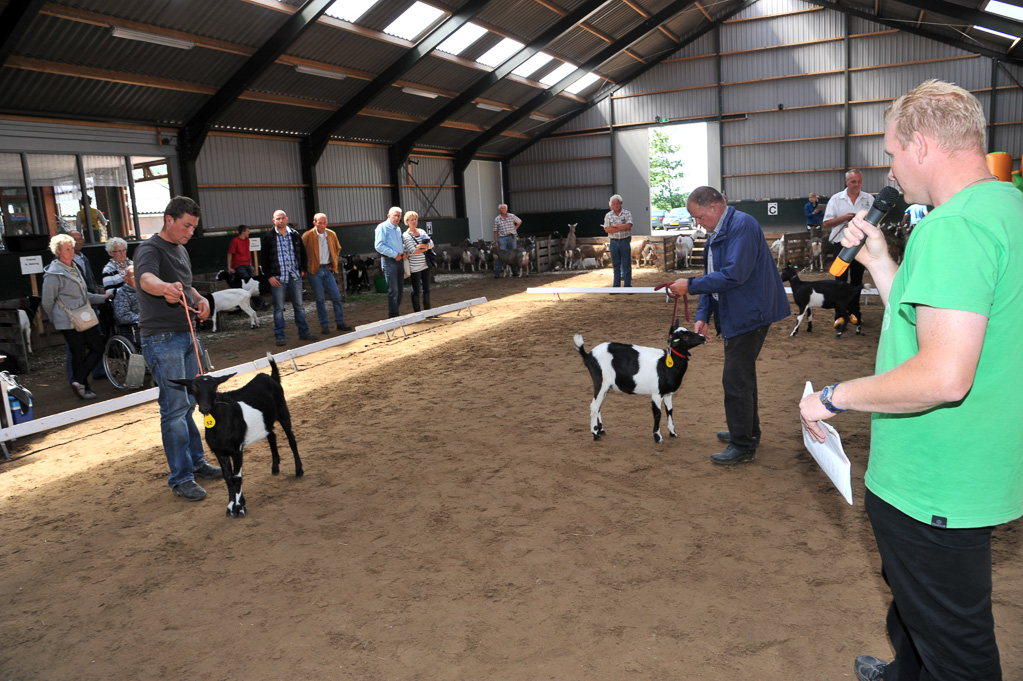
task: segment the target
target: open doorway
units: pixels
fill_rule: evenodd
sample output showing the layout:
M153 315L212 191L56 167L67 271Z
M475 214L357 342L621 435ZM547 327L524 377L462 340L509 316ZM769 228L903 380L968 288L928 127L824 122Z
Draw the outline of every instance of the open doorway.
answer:
M691 230L694 226L684 204L689 193L698 186L709 184L708 124L703 122L649 128L649 137L651 230Z

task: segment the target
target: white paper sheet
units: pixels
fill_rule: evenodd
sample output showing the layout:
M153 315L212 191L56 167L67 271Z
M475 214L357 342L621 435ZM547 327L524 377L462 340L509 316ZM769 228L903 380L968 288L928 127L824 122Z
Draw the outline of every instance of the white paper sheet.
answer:
M818 421L818 425L826 432L826 440L822 443L816 442L810 435L804 425L802 429L804 443L807 449L849 504L853 504L851 485L851 465L845 453L837 430L825 421ZM806 381L803 397L812 394L814 389L810 381Z

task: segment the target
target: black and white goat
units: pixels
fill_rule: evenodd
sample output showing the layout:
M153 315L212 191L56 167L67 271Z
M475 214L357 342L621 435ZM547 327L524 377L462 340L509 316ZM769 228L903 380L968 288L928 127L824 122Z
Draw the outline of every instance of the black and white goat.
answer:
M845 282L834 280L827 280L804 282L799 279L799 268L794 265L787 265L782 272L782 280L790 284L794 301L799 311L795 327L789 336L793 338L797 333L805 316L808 320L806 332L812 332L813 308L835 309L836 318L834 325L838 339L842 336L848 320L857 325L856 331L857 335L862 335L862 326L859 319L850 313L849 309L856 301L862 287L855 287Z
M218 377L207 374L193 379L173 379L172 382L183 386L195 397L199 412L206 416L205 439L221 466L228 491L227 516L240 517L246 514L246 503L242 491L243 448L266 437L272 454L272 475L279 475L280 461L273 423L280 422L295 458L296 478L304 474L277 365L272 356L268 353L271 375L259 374L241 388L223 393L218 392L218 386L232 377L233 373Z
M706 342L706 337L679 326L677 318L670 329L667 349L662 349L612 342L599 344L590 352L585 351L582 334L575 334L574 342L593 381L594 395L590 408L590 427L594 440L599 440L606 432L603 426L601 408L606 395L612 388L621 393L651 395L654 422L653 435L655 442L663 442L660 431L661 403L665 406L670 437L677 437L673 422L672 395L680 386L688 366L689 350Z

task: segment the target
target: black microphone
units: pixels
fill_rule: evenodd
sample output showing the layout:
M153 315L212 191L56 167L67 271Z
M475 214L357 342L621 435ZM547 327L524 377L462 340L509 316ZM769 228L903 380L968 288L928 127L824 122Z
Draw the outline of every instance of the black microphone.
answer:
M877 195L870 209L863 219L875 227L880 221L895 205L900 195L897 188L890 186L886 186ZM829 272L834 276L840 276L844 273L859 251L866 239L865 236L858 245L843 248L830 267Z

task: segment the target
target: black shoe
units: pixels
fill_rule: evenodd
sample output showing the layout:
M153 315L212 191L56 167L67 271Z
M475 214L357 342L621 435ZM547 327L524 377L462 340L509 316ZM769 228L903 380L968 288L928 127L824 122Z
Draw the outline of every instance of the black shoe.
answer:
M218 479L222 478L222 470L220 467L214 466L208 463L204 463L200 468L194 470L193 473L196 478L209 479Z
M330 330L329 326L324 325L322 326L321 327L321 335L325 336L330 334Z
M284 338L277 338L275 341L276 346L285 346L286 344L286 339Z
M351 332L355 330L355 328L344 323L338 323L336 326L336 330L344 332Z
M858 681L884 681L883 671L888 664L875 657L867 655L860 655L856 657L854 664L854 672Z
M203 500L206 496L206 491L197 483L193 480L188 480L177 485L172 488L173 493L177 496L181 497L189 501L198 501Z
M318 340L318 336L311 333L301 334L299 336L300 340L309 341L314 341Z
M749 462L753 461L755 457L755 449L747 450L740 450L730 443L723 451L716 454L711 455L710 459L714 464L728 465Z

